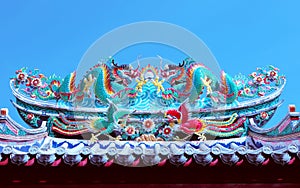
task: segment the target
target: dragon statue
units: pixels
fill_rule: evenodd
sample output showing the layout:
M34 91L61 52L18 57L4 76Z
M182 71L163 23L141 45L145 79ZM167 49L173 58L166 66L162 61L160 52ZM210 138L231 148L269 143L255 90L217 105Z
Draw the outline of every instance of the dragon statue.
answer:
M122 100L125 95L126 97L128 93L135 89L126 88L131 82L131 78L138 76L137 69L134 70L131 65L119 65L115 63L114 58L109 60L110 63L100 63L91 68L85 75L83 79L81 80L77 89L74 89L75 77L73 72L65 78L63 83L60 89L60 93L66 93L71 95L76 100L72 100L78 103L84 100L84 98L91 98L93 92L98 101L103 104L108 104L108 99L112 100L113 102L117 102ZM70 97L68 98L62 98L67 101L70 101Z
M212 102L219 103L219 104L224 103L228 104L232 103L237 99L238 93L238 89L233 79L227 74L223 71L221 72L221 76L219 79L204 65L200 63L197 63L191 59L187 58L180 64L178 66L174 65L166 65L164 69L161 69L161 74L171 85L174 89L178 90L183 90L184 93L189 93L189 100L192 102L196 101L203 93L206 87L206 96L212 99Z
M107 98L115 102L122 99L121 95L124 96L134 89L125 88L131 83L131 80L139 75L138 69L134 70L132 66L128 65L124 65L118 66L112 58L110 61L111 65L104 63L97 64L88 71L80 82L78 86L75 85L76 71L69 74L63 79L54 75L47 78L43 75L38 73L38 70L30 71L28 73L26 67L16 71L16 78L11 78L16 80L15 85L16 88L25 83L26 88L21 91L30 94L31 98L37 98L43 100L61 100L66 102L75 103L81 102L86 98L91 98L94 92L96 99L105 104L108 104Z

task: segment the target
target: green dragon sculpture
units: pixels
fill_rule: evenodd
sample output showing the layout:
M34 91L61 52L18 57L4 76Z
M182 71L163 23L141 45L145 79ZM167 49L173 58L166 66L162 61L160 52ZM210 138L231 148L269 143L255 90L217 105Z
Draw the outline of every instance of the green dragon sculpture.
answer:
M177 65L169 65L165 66L165 69L161 70L161 75L171 84L173 88L184 91L184 93L189 93L189 100L192 102L196 101L204 92L205 87L206 89L206 95L211 98L213 102L218 103L224 103L228 104L232 103L237 99L238 93L238 88L233 79L229 75L222 71L221 73L221 77L218 79L215 74L210 71L207 67L202 64L196 62L189 58L184 60L182 64Z

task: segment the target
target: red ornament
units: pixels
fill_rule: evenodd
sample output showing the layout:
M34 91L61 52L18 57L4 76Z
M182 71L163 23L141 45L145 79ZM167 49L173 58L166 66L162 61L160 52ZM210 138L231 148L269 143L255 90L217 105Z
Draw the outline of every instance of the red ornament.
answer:
M36 78L34 78L31 83L33 85L31 86L38 87L40 84L40 79Z
M256 80L258 83L262 82L262 78L261 77L257 77Z
M275 75L276 77L276 72L275 71L271 71L270 74L270 76L274 77Z
M263 112L260 114L263 119L264 119L268 118L268 113L264 112Z
M1 116L7 116L8 112L8 109L6 108L2 108L1 111Z
M165 135L167 135L171 133L171 128L167 127L166 128L165 127L163 131Z
M296 106L294 105L289 105L289 112L296 112Z
M34 114L30 113L28 115L27 113L27 118L28 120L32 120L34 118Z
M23 80L25 76L22 72L21 74L18 75L18 79L21 80Z
M135 133L135 128L131 126L128 126L125 130L128 135L131 135Z

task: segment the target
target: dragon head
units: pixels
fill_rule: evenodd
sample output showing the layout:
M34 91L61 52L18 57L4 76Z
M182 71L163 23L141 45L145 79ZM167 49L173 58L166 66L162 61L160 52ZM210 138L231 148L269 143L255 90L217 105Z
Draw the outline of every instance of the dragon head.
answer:
M163 69L161 67L161 76L166 79L170 78L173 75L177 74L179 69L182 69L184 67L185 61L182 61L184 62L177 64L179 65L171 64L166 64Z

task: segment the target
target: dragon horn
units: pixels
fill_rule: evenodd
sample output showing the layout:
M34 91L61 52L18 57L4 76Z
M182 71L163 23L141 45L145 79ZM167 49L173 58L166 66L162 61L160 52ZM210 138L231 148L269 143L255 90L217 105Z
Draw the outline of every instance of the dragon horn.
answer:
M160 60L160 67L162 67L162 64L163 60L161 56L157 55L157 56Z
M141 56L140 54L137 58L137 60L138 66L136 70L138 70L140 66L140 62L139 59Z
M185 63L184 59L182 63L179 63L179 67L183 67Z
M140 54L137 58L138 67L140 64L139 60L141 56Z
M125 65L125 64L120 66L116 63L115 62L113 58L112 60L112 64L117 68L125 69L129 68L129 65Z
M114 66L118 68L120 67L118 66L117 63L116 64L113 58L112 61L111 61Z

